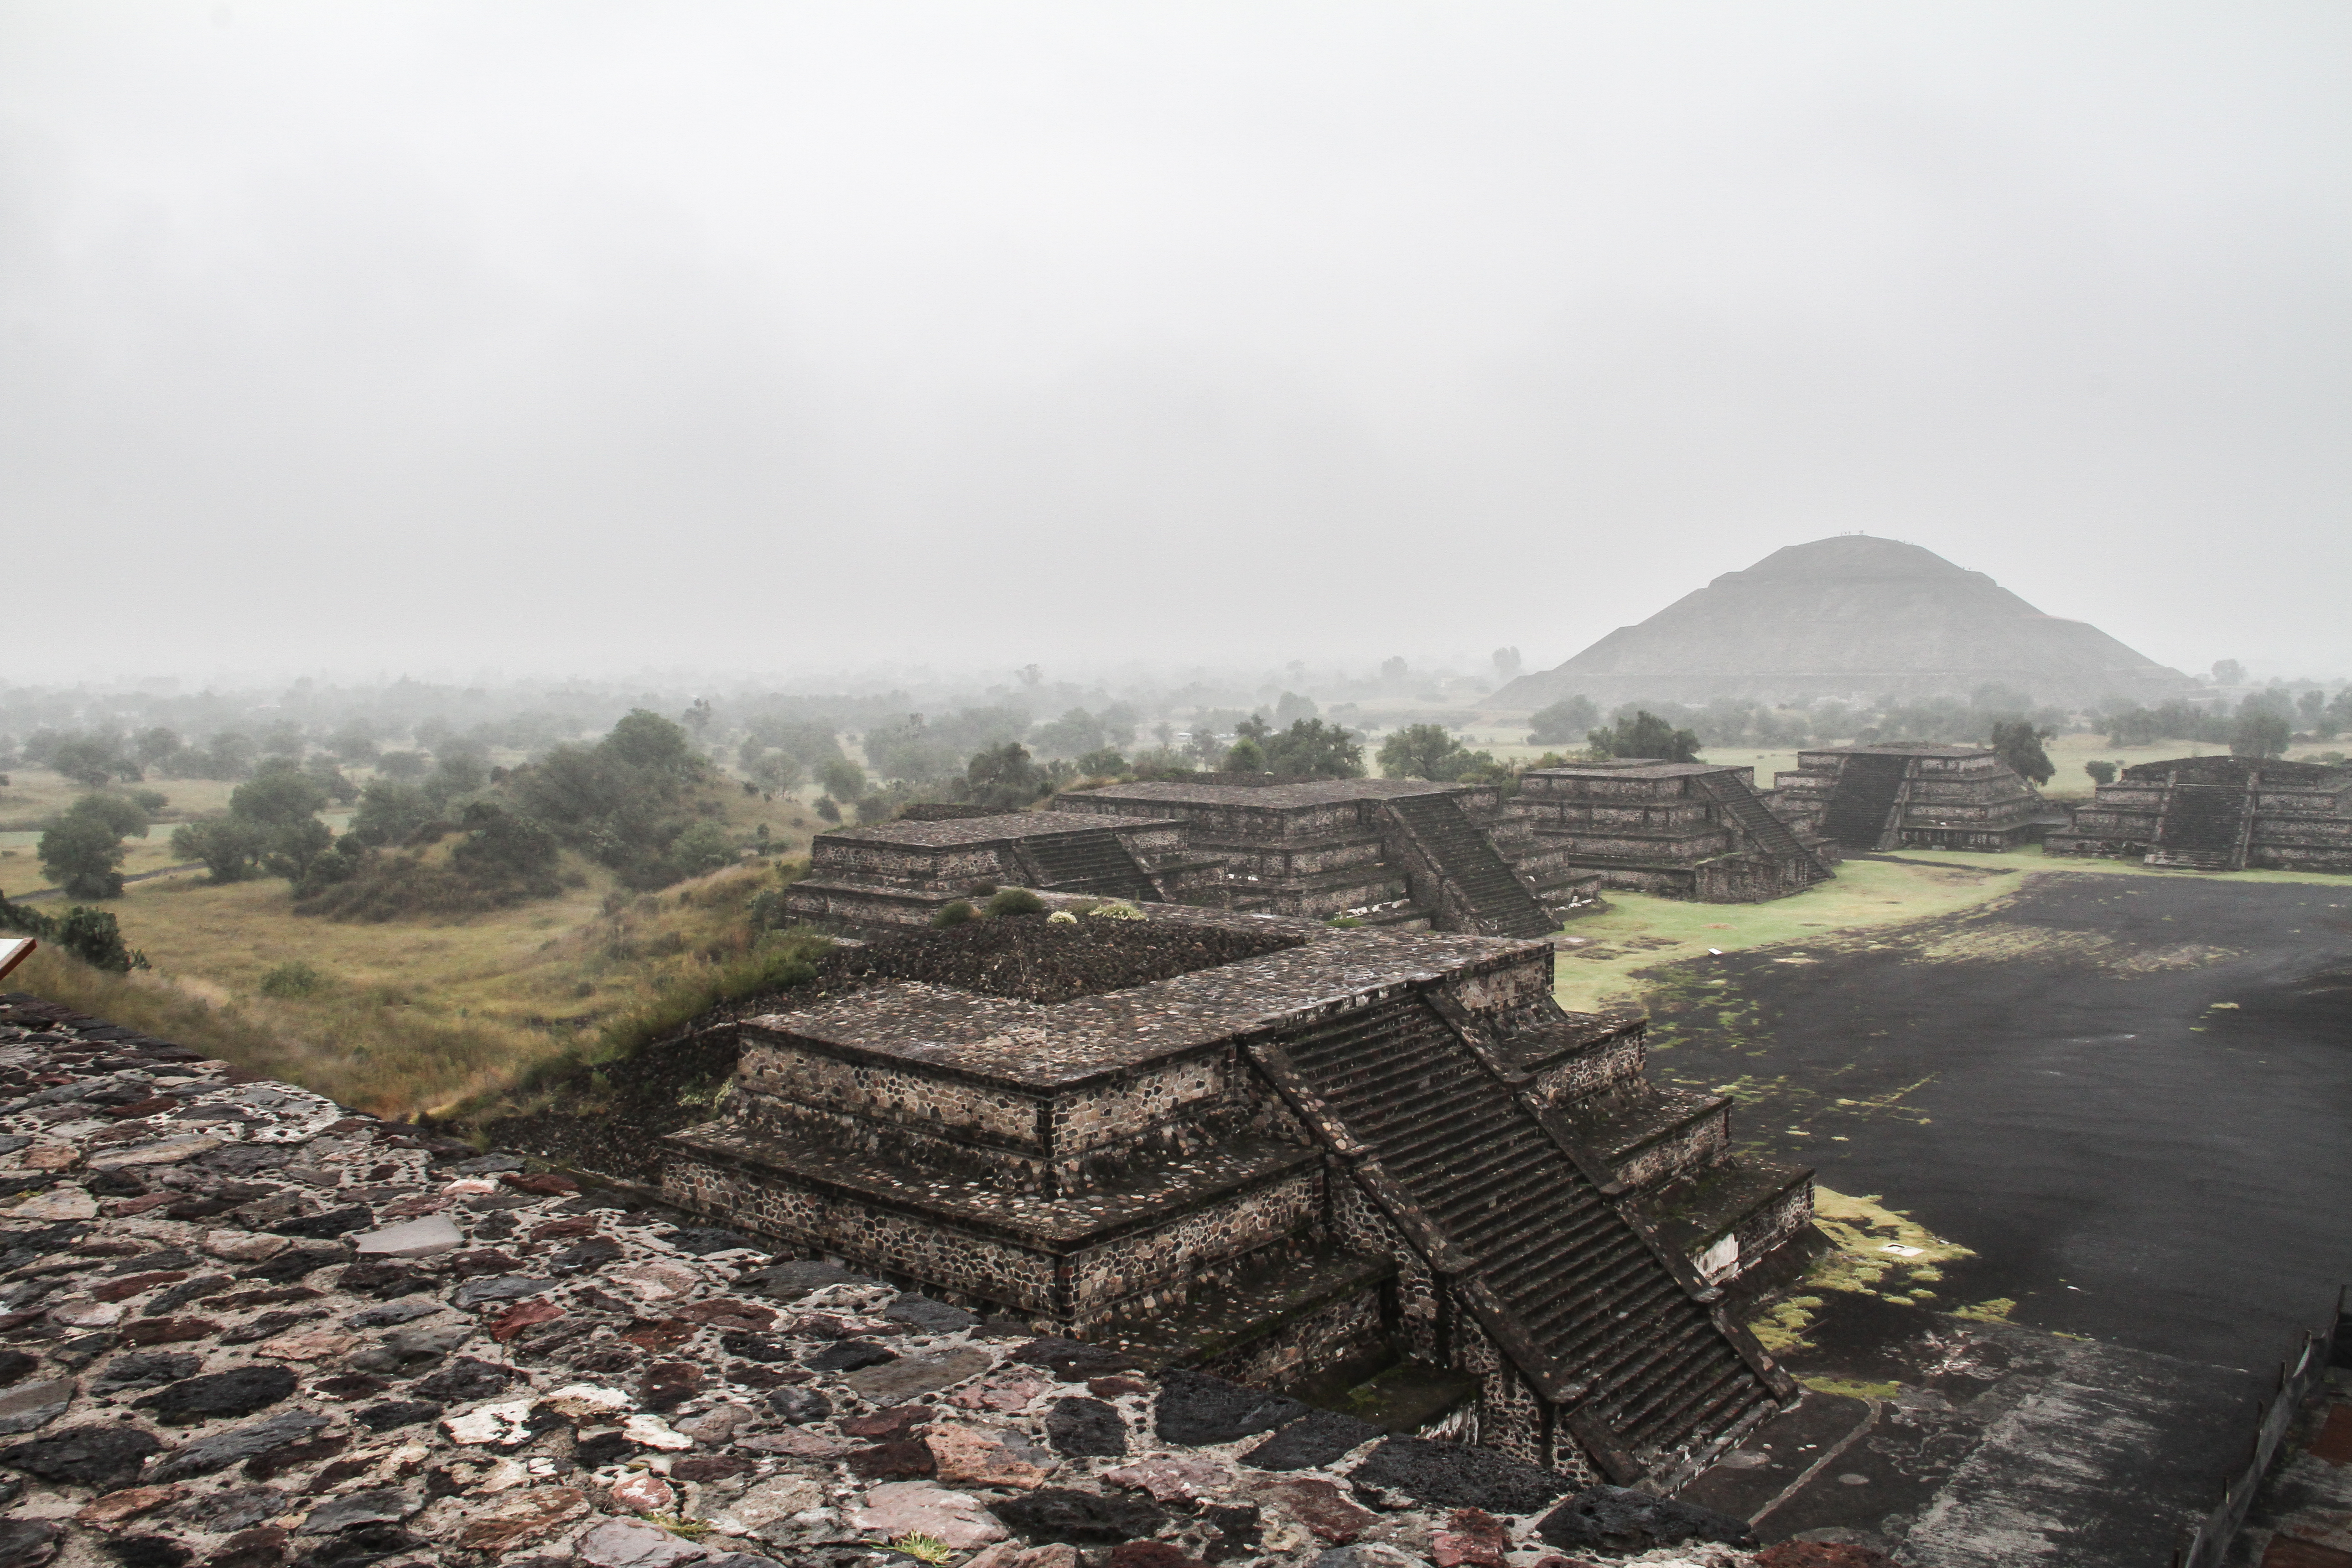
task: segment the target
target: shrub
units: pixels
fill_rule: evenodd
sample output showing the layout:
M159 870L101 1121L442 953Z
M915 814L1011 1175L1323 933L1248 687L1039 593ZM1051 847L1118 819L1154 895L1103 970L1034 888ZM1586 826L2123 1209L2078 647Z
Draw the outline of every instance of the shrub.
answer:
M2084 770L2097 786L2113 784L2118 773L2117 764L2110 761L2094 760L2084 763Z
M1053 912L1047 916L1048 923L1067 924L1076 925L1079 917L1066 910L1059 910Z
M2237 757L2262 760L2284 756L2291 742L2291 730L2287 720L2274 713L2258 711L2244 714L2237 721L2231 736L2231 752Z
M281 963L266 973L257 985L263 994L277 998L299 998L310 996L327 988L329 982L325 974L306 962L296 960Z
M837 803L830 795L820 796L814 805L814 813L823 820L830 824L838 824L843 818Z
M1340 778L1360 776L1363 773L1362 749L1357 738L1342 726L1328 724L1316 718L1297 718L1286 730L1271 733L1259 742L1268 771L1289 778Z
M55 919L0 896L0 930L13 931L55 945L95 968L120 973L150 967L143 953L125 949L114 914L75 905Z
M1005 917L1037 913L1045 910L1046 906L1043 899L1031 889L1017 888L1004 888L989 899L983 909L990 917Z
M1255 773L1266 771L1266 757L1264 750L1255 740L1244 734L1226 752L1222 762L1223 771L1233 773Z
M1111 900L1086 910L1088 917L1133 921L1147 920L1146 916L1133 905Z
M946 904L932 917L931 924L935 927L945 929L967 924L977 918L977 911L970 902L959 900Z

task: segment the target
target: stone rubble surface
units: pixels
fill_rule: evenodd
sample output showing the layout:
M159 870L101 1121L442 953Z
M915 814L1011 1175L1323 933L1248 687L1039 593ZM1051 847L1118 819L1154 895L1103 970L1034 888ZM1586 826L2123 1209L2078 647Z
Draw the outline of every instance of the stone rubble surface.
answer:
M1572 1484L1507 1460L1466 1471L1433 1448L1193 1373L1150 1378L1104 1353L771 1248L646 1202L343 1108L307 1091L24 996L0 997L0 1567L479 1568L874 1568L939 1562L971 1568L1568 1568L1592 1563L1754 1568L1757 1557L1724 1545L1682 1544L1630 1555L1558 1548L1539 1531Z

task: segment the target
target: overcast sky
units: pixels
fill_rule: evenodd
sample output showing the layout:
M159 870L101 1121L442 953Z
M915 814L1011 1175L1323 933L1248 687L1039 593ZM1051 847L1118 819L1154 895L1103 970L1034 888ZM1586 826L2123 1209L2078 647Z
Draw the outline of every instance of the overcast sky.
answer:
M161 3L0 2L0 509L7 636L0 676L499 665L511 672L871 664L1358 659L1518 645L1538 668L1781 545L1855 529L1916 542L2183 668L2236 656L2270 673L2352 674L2352 7L2329 4L1902 5L1025 4Z

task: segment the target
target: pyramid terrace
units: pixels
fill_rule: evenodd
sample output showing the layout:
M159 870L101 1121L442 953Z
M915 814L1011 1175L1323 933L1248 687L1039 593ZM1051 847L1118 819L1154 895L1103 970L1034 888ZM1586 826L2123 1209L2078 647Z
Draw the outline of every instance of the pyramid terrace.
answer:
M1672 1483L1795 1394L1793 1386L1724 1309L1725 1287L1763 1279L1811 1216L1810 1173L1732 1158L1727 1100L1647 1083L1643 1019L1566 1014L1554 1001L1549 942L1313 922L1161 904L1135 906L1145 918L1012 919L919 934L878 984L744 1024L739 1074L723 1119L672 1135L666 1185L672 1201L931 1292L1062 1333L1297 1393L1400 1430L1458 1435L1574 1474ZM922 978L926 952L965 984ZM1201 955L1172 975L1160 948Z

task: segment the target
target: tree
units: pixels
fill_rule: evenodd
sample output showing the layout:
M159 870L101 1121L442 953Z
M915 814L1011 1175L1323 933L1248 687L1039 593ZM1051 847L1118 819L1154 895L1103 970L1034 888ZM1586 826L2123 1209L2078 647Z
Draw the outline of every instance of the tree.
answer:
M784 751L775 750L757 752L745 766L752 780L765 790L786 794L798 789L807 779L807 769L797 757ZM745 749L752 747L756 742L746 741Z
M1426 723L1405 726L1391 734L1382 743L1377 759L1384 775L1392 778L1415 777L1434 782L1451 782L1468 763L1472 754L1441 724Z
M168 765L185 750L184 742L177 732L166 727L156 726L142 731L134 742L135 754L142 767L161 767Z
M375 769L382 777L396 780L409 780L423 776L428 770L426 759L415 750L383 753L377 761Z
M1605 757L1644 759L1683 763L1698 762L1699 741L1693 730L1675 728L1670 722L1644 710L1637 710L1631 717L1620 716L1612 727L1591 731L1586 739L1595 752Z
M2046 729L2037 730L2030 720L1996 721L1991 727L1989 743L2002 762L2021 776L2038 785L2047 783L2056 771L2042 743L2052 737L2053 731Z
M2094 760L2084 763L2084 770L2095 785L2105 785L2113 783L2118 774L2117 764L2110 761Z
M253 877L268 845L268 830L257 824L234 815L184 825L175 829L169 845L174 856L201 861L206 866L210 880L215 883L236 882Z
M83 736L62 742L53 752L48 763L55 772L95 790L118 776L136 782L143 773L138 763L122 754L118 742L110 738Z
M827 763L819 771L819 780L826 794L837 801L853 801L863 796L866 791L867 780L864 771L843 757Z
M381 777L369 783L361 792L347 834L362 846L379 847L402 843L431 818L432 809L422 790L413 785Z
M1013 810L1026 805L1050 793L1054 784L1045 771L1037 766L1027 749L1015 741L975 752L966 763L963 795L970 802Z
M1223 771L1233 773L1259 773L1266 771L1266 759L1265 752L1256 740L1246 734L1242 734L1226 752L1222 761Z
M696 772L696 761L684 729L648 710L638 708L624 717L598 744L598 749L607 752L614 760L634 767L685 777Z
M2283 757L2291 742L2291 730L2287 720L2274 712L2258 710L2242 714L2231 735L2230 746L2232 756L2259 760Z
M1580 694L1560 700L1530 714L1528 744L1547 746L1576 743L1601 721L1599 708L1591 698Z
M376 761L380 754L373 728L365 719L354 718L342 725L329 740L327 746L345 765L361 766Z
M2233 658L2225 658L2215 662L2211 667L2210 673L2213 683L2221 686L2237 686L2244 684L2246 679L2246 671L2242 662Z
M1101 721L1083 709L1073 707L1057 719L1039 725L1034 735L1038 753L1049 757L1076 757L1104 748L1108 742L1104 726Z
M329 803L328 792L318 781L292 766L282 763L264 771L232 792L229 807L232 816L266 827L291 826L310 820Z
M1279 776L1301 778L1340 778L1362 776L1362 748L1357 738L1342 726L1326 724L1320 719L1302 718L1294 720L1287 730L1271 735L1261 743L1267 768Z
M117 868L124 858L124 820L114 808L130 807L129 824L144 837L148 826L134 807L106 796L90 795L59 816L45 829L37 849L46 874L71 898L107 899L121 896L124 880Z
M1077 758L1076 765L1080 774L1089 777L1111 777L1126 773L1128 765L1126 758L1113 747L1104 746Z
M1522 666L1522 657L1519 649L1514 646L1496 649L1491 657L1499 680L1507 682L1517 677Z

